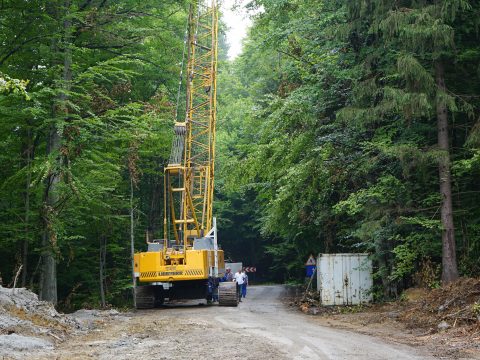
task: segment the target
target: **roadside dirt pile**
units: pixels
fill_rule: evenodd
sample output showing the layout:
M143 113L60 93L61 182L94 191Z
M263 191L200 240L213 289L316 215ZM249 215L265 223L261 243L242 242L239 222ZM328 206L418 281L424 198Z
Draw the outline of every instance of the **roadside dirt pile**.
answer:
M51 350L72 335L82 333L86 333L108 322L120 314L117 310L80 310L72 314L65 315L57 312L52 304L39 300L36 294L24 288L11 289L0 286L0 358L24 358L25 352Z
M318 291L308 291L295 298L290 302L290 306L297 306L303 313L315 315L329 315L359 312L372 313L376 316L392 318L405 324L407 328L424 329L432 333L450 328L465 327L470 331L480 331L480 279L462 278L457 281L437 289L430 290L418 288L407 289L400 300L391 303L363 306L322 307Z
M480 279L462 278L457 281L440 288L421 292L414 295L414 291L406 291L405 295L407 299L407 303L398 316L398 320L404 322L408 327L429 329L431 332L444 330L449 328L464 327L468 327L464 330L480 331Z
M318 292L310 290L304 293L302 297L293 300L292 305L298 306L303 313L315 315L320 312L325 313L328 309L327 307L321 308L320 297Z
M437 289L412 288L405 291L399 300L387 303L355 306L321 306L318 293L312 291L290 298L289 305L309 315L319 315L316 320L325 325L348 329L371 335L383 337L411 345L424 345L431 348L434 353L441 357L458 358L465 356L469 358L480 350L480 279L462 278L457 281Z
M39 301L36 294L24 288L11 289L0 286L0 355L5 355L12 351L18 351L36 349L51 349L56 341L61 341L71 329L77 326L76 322L59 314L50 303Z
M319 292L315 290L310 290L303 292L303 294L298 294L290 299L289 305L294 307L298 307L303 313L307 314L314 315L335 314L341 312L341 307L329 306L321 306L320 296Z

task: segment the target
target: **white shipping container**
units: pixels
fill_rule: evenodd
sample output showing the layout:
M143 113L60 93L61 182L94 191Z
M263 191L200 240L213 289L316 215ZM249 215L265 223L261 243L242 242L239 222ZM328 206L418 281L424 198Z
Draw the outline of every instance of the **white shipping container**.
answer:
M317 288L320 293L320 297L322 305L356 305L372 301L371 289L373 284L372 275L372 263L367 254L350 254L319 254L317 262Z

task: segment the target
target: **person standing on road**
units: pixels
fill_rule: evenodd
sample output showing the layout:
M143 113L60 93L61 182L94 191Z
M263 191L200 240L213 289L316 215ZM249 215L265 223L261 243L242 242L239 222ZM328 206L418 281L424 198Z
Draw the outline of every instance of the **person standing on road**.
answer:
M232 273L230 268L226 268L226 270L225 274L221 280L222 281L233 281L234 275L233 277L233 273Z
M244 267L242 272L244 281L241 288L241 297L244 298L245 298L247 293L248 279L248 274L247 276L246 272Z
M237 295L240 303L242 301L241 299L242 295L241 290L245 279L243 274L241 270L238 270L235 274L234 279L235 283L236 281Z

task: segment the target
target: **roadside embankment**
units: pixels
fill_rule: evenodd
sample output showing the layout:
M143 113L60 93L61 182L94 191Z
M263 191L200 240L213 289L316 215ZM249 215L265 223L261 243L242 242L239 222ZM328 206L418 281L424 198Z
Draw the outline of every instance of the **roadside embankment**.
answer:
M318 293L309 292L291 300L290 305L309 315L314 315L318 322L324 325L351 330L367 334L395 340L400 343L418 346L423 345L431 348L433 353L439 356L449 356L453 358L480 358L480 279L462 278L455 282L436 289L429 289L415 288L409 289L396 301L379 304L355 306L322 307L319 301Z
M0 358L22 358L23 354L36 351L53 349L72 335L88 331L96 327L119 313L115 310L102 311L98 310L81 310L68 315L57 312L51 303L39 300L36 294L24 288L11 289L0 286Z

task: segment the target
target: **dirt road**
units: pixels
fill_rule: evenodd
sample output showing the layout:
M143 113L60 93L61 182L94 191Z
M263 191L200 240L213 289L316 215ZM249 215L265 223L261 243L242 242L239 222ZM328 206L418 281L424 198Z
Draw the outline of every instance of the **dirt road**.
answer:
M281 300L285 290L282 286L257 286L250 287L247 299L240 304L238 308L228 308L215 306L183 305L170 306L160 309L124 314L102 324L96 329L80 336L75 336L57 346L55 350L45 350L31 354L24 353L25 358L34 359L179 359L358 359L431 359L425 350L392 343L357 333L320 326L313 318L289 309L282 304Z

